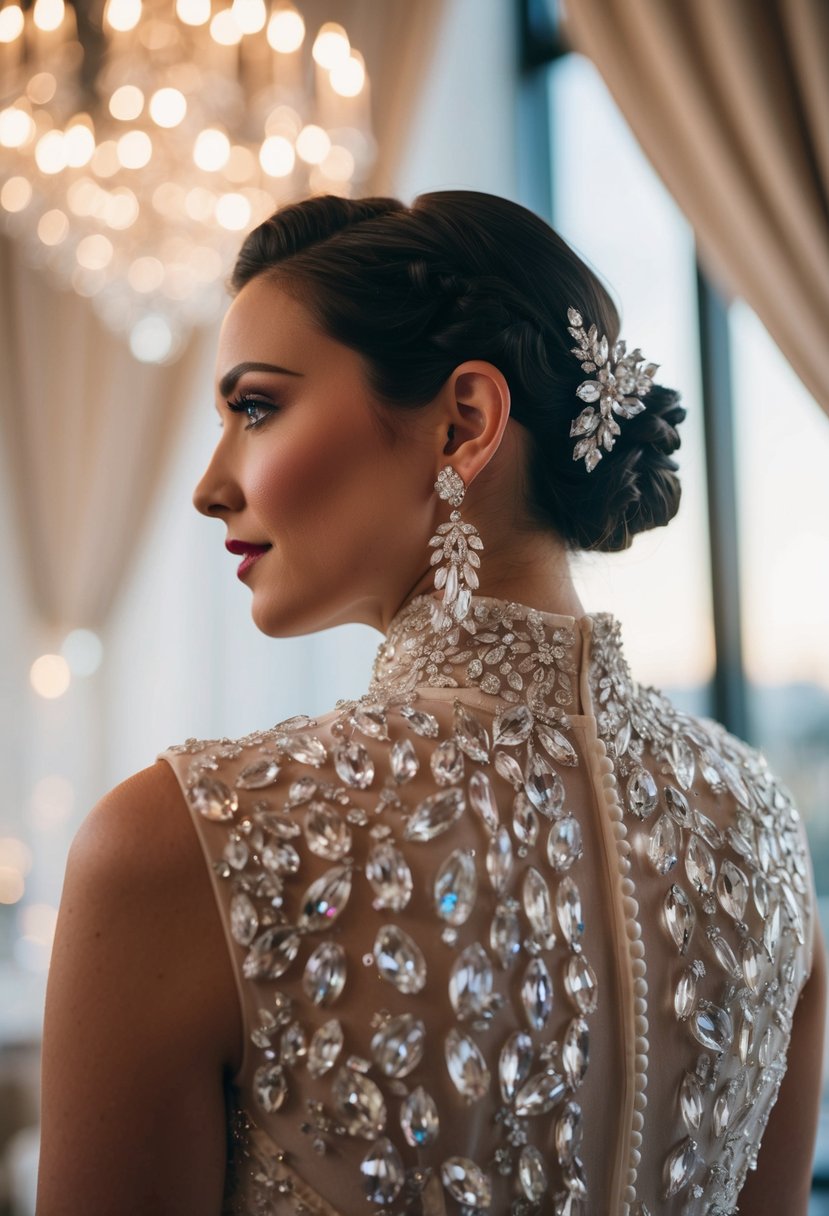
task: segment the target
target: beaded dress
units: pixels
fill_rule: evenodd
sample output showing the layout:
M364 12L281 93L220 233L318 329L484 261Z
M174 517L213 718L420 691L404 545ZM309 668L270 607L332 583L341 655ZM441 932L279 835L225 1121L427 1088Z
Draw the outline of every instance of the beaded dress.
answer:
M238 740L187 741L161 753L178 778L205 856L236 976L245 1029L244 1058L228 1092L229 1159L223 1212L243 1216L353 1216L374 1211L417 1216L733 1213L783 1076L793 1011L811 966L814 886L802 822L789 793L770 773L764 757L711 720L683 714L659 691L633 680L623 652L619 621L607 612L575 618L492 597L473 596L469 616L440 641L430 623L431 596L421 594L399 610L377 651L367 692L320 717L297 716Z

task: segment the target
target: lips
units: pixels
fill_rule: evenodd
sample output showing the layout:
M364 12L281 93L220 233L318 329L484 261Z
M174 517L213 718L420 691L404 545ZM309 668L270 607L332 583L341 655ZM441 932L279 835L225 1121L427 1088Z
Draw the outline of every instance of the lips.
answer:
M269 544L258 544L232 539L225 542L225 547L231 554L244 556L249 555L259 555L265 552L273 546Z

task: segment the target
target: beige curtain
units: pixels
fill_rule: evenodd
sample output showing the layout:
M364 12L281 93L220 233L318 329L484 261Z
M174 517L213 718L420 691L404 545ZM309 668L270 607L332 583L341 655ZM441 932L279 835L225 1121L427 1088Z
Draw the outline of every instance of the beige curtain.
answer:
M751 305L815 399L829 412L829 4L824 0L565 0L564 37L594 62L644 150L694 228L702 262L727 295L742 297ZM585 133L585 155L589 158L589 130Z
M176 364L166 368L136 363L125 345L103 329L86 300L52 288L49 280L30 268L14 241L0 236L0 427L11 510L15 513L24 582L36 619L54 629L103 626L136 551L152 502L168 468L191 398L196 369L212 357L213 330L197 332ZM364 52L372 88L372 115L380 152L369 191L389 191L404 143L407 123L445 5L443 0L349 0L305 0L300 6L310 29L334 18L345 25L355 46Z

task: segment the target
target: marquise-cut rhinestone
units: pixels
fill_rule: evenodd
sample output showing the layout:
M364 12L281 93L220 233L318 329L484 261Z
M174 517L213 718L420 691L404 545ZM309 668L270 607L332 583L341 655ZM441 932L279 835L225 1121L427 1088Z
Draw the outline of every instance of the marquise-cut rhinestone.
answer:
M374 764L366 748L355 739L334 748L334 762L336 771L341 780L348 786L358 789L366 789L372 784L375 771Z
M513 833L520 846L525 850L532 847L535 843L539 833L539 823L537 814L524 793L517 790L513 804Z
M320 739L316 736L305 733L300 734L279 736L279 746L292 758L303 764L315 767L321 767L327 759L327 749Z
M342 1027L337 1019L331 1019L315 1031L311 1039L306 1060L306 1065L312 1076L319 1077L329 1070L335 1063L343 1047L344 1037Z
M575 1018L569 1023L562 1042L561 1057L564 1074L570 1088L575 1090L582 1082L586 1073L588 1064L589 1033L587 1023L581 1018Z
M575 1101L568 1101L562 1108L556 1122L555 1137L556 1152L560 1164L565 1165L570 1163L581 1145L582 1127L582 1115L580 1106Z
M679 784L683 790L689 790L693 782L695 773L695 761L693 752L690 746L682 737L678 736L672 739L666 754L668 761Z
M316 1004L322 1006L329 1005L336 1001L343 989L346 977L346 957L344 949L338 942L324 941L317 946L306 962L302 982L305 993Z
M543 747L557 763L567 766L577 766L579 762L578 754L572 744L561 731L539 722L536 726L536 734Z
M387 1114L383 1094L374 1081L356 1069L343 1065L339 1068L332 1085L333 1106L349 1133L367 1139L376 1139L385 1129Z
M207 775L203 775L187 787L187 797L194 809L206 819L217 822L231 820L238 809L238 795L223 782Z
M436 875L433 888L434 904L439 917L450 925L459 926L467 920L474 906L477 889L477 872L472 850L459 848L452 851L441 865Z
M454 1010L461 1021L486 1013L491 1007L494 978L492 964L483 946L476 942L465 948L455 961L450 972L449 985L449 996Z
M683 793L670 785L666 785L664 789L663 794L668 811L674 820L680 827L687 828L691 825L692 819L689 804Z
M528 738L532 731L534 722L533 715L526 704L518 704L496 714L493 725L493 746L517 746Z
M500 818L497 804L491 782L487 774L481 770L476 770L469 779L469 800L473 809L480 817L488 833L493 836L499 828Z
M230 921L231 933L235 941L245 946L250 945L256 935L259 925L258 915L255 906L249 896L242 892L237 892L232 898L230 906Z
M421 991L426 983L427 976L426 961L420 948L411 936L395 924L385 924L378 930L373 947L374 958L380 975L402 993L411 994Z
M390 754L390 768L395 781L399 784L403 784L413 779L419 771L419 762L416 751L412 742L408 737L394 741Z
M351 865L340 865L329 870L309 886L301 900L298 927L308 931L316 931L326 928L334 922L346 906L351 892L352 880Z
M665 811L656 822L648 838L648 856L650 861L657 873L664 875L676 866L678 859L678 834L674 819Z
M283 1104L288 1092L288 1086L283 1067L279 1064L268 1063L261 1066L256 1070L253 1080L253 1089L255 1097L260 1107L268 1114L276 1112Z
M727 1011L706 1001L700 1001L690 1019L690 1024L693 1034L703 1046L718 1053L726 1052L733 1040L733 1025L731 1017Z
M386 1076L396 1078L405 1077L416 1067L422 1058L425 1045L426 1030L423 1021L408 1012L387 1019L375 1033L371 1041L371 1050L375 1063Z
M521 950L521 927L519 918L517 900L506 900L497 904L490 926L490 945L502 968L507 969L519 955Z
M500 893L504 891L512 872L513 864L513 856L511 840L507 829L502 824L490 840L486 856L486 868L492 884L496 892Z
M564 982L565 989L577 1011L584 1015L593 1014L597 1005L597 981L595 973L583 954L576 954L569 958L565 967Z
M375 909L388 908L395 911L400 911L408 905L413 889L413 879L408 863L400 850L390 840L382 840L371 847L366 863L365 872L375 894L374 905Z
M682 1117L689 1131L694 1131L699 1128L703 1110L703 1093L701 1083L695 1074L686 1071L681 1082L679 1100Z
M716 872L716 862L710 850L703 840L697 835L692 833L686 847L685 860L685 868L688 879L694 889L702 896L710 895L713 891Z
M525 873L522 889L522 897L524 909L531 926L533 933L541 947L546 950L551 949L555 943L553 928L552 908L549 890L544 876L533 866L529 866Z
M300 943L300 936L292 925L277 925L266 930L251 943L248 953L243 962L242 968L245 978L257 980L275 979L283 974L296 956Z
M554 1071L543 1071L532 1076L519 1087L514 1100L514 1110L519 1117L532 1117L548 1113L567 1092L567 1086L563 1078Z
M402 1159L397 1149L388 1137L380 1137L361 1161L360 1167L365 1195L370 1202L380 1205L388 1205L394 1201L403 1187L405 1171Z
M491 1181L481 1168L468 1158L456 1156L446 1159L441 1166L441 1178L444 1186L454 1200L470 1209L488 1209L491 1203Z
M698 979L704 974L704 967L700 963L695 963L686 968L681 975L676 987L674 997L674 1007L677 1018L681 1021L687 1020L693 1011L696 1003Z
M443 741L433 750L430 759L431 770L437 784L441 786L448 786L456 784L463 779L464 771L464 754L456 741L450 738Z
M658 791L652 773L641 765L636 765L628 777L626 788L627 805L632 814L642 819L647 818L656 808L658 797Z
M464 706L459 700L454 703L454 737L460 747L469 758L482 764L488 763L490 758L489 752L490 748L489 735L485 727L478 717Z
M557 889L555 898L558 921L565 939L571 947L576 945L580 942L584 932L584 925L580 892L574 881L567 875L560 882Z
M727 858L722 864L717 878L716 889L717 897L724 911L737 922L743 922L749 891L748 880L742 870Z
M681 954L685 954L692 936L696 920L696 913L686 894L679 885L675 883L670 886L664 901L664 915L669 932Z
M505 1103L511 1102L517 1090L530 1075L533 1053L532 1041L529 1035L521 1031L513 1031L501 1049L499 1058L498 1075L500 1090Z
M543 1155L535 1146L525 1145L521 1150L518 1162L518 1179L525 1197L532 1203L539 1203L547 1190L548 1182L547 1174Z
M549 1019L553 1005L553 981L546 963L539 957L531 959L525 970L521 986L521 997L530 1025L537 1030L544 1029Z
M664 1174L664 1197L668 1200L688 1185L701 1164L696 1142L687 1136L671 1152L666 1160Z
M339 813L325 803L312 802L305 813L304 826L306 842L311 852L328 860L337 861L347 855L351 848L352 836L348 823Z
M478 1046L468 1034L453 1027L447 1033L444 1040L446 1062L449 1074L459 1093L470 1102L481 1098L489 1091L491 1076L485 1060Z
M301 861L299 853L294 846L287 841L275 839L268 842L261 851L262 864L269 870L278 875L288 875L297 873L300 869Z
M497 750L494 754L494 764L497 773L514 787L519 789L523 784L523 773L516 759L509 753Z
M582 831L579 823L573 816L569 815L556 821L551 825L547 839L547 858L551 867L558 872L565 872L583 855Z
M525 793L537 811L548 818L555 819L561 814L565 795L564 786L560 776L538 752L530 755L524 783Z
M410 1146L417 1148L427 1147L436 1141L439 1130L439 1117L437 1105L432 1097L422 1086L418 1086L408 1094L400 1108L400 1123L405 1139Z
M277 761L272 758L264 758L247 765L239 772L235 783L238 788L249 789L253 790L267 787L275 783L279 777L280 767Z
M385 706L381 704L365 704L356 706L351 716L352 723L367 737L384 739L388 738L388 720Z
M460 818L465 808L465 799L462 789L453 786L448 789L429 796L421 802L405 822L404 839L411 841L428 841L448 830Z

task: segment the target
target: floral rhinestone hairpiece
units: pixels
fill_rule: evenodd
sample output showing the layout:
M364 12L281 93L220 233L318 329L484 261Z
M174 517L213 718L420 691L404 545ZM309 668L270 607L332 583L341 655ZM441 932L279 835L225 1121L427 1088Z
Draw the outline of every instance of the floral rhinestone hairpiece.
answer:
M652 362L641 368L644 357L639 347L626 355L626 342L620 339L613 346L608 360L608 340L604 334L599 341L595 323L585 332L582 315L571 306L568 310L568 332L580 344L570 352L580 359L583 372L595 372L596 376L581 383L576 390L577 396L584 402L599 402L599 413L589 404L571 424L570 436L580 436L573 453L573 460L584 458L587 472L591 472L602 458L601 447L610 452L621 429L613 414L629 419L647 408L639 398L647 394L653 386L653 375L660 365Z

